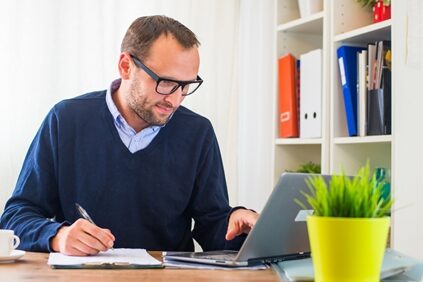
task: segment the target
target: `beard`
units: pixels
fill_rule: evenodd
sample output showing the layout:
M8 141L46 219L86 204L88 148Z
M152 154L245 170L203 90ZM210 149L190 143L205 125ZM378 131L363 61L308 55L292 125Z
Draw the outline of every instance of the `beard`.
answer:
M131 86L129 98L129 106L132 111L140 118L144 121L151 126L162 126L166 124L176 109L175 110L171 104L165 101L155 102L150 101L147 95L143 95L141 89L138 79L135 79ZM167 115L161 115L154 112L154 108L157 106L169 108L173 108L172 113Z

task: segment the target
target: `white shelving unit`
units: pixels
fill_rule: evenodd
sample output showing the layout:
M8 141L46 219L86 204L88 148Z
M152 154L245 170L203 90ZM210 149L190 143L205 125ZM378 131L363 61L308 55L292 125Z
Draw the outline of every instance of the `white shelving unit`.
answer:
M374 24L372 22L372 12L370 8L363 8L354 0L324 0L324 11L306 18L299 18L297 0L275 0L277 21L275 31L277 38L275 57L275 65L278 58L289 51L297 58L303 53L318 48L323 48L323 83L322 111L325 115L322 121L322 139L278 139L277 113L278 97L277 87L274 88L274 101L273 179L274 182L285 169L296 170L300 164L310 161L322 163L322 173L335 173L342 169L349 174L353 174L369 160L372 168L385 167L391 169L391 188L395 200L391 220L391 247L417 258L423 259L423 224L419 217L423 212L422 198L423 194L421 175L421 160L423 137L420 114L423 103L423 95L421 95L421 81L423 77L423 55L421 51L423 31L418 23L423 12L423 3L419 1L405 1L391 0L391 11L392 19ZM392 60L392 134L379 136L348 137L345 116L342 91L340 83L336 50L342 44L363 46L379 40L391 40ZM274 70L277 83L277 66Z
M331 1L331 52L331 61L330 82L331 86L330 93L330 126L331 130L330 151L330 172L334 173L343 170L348 174L355 174L358 168L363 165L369 160L372 169L377 167L392 168L392 144L393 140L392 135L371 136L359 137L348 137L345 114L344 99L340 79L337 56L336 55L337 48L343 45L360 46L367 47L367 43L373 43L380 40L391 40L391 20L381 22L373 24L372 11L363 7L354 0L339 0L335 1ZM391 176L394 177L394 172L391 170ZM396 95L393 90L392 96ZM392 120L394 117L392 113Z
M274 158L273 169L273 182L275 184L281 173L287 170L294 170L298 169L300 165L310 161L321 164L323 173L328 173L329 165L329 136L328 109L329 85L328 81L329 67L329 25L328 20L329 18L327 1L325 1L323 11L314 14L307 17L301 18L299 14L299 10L297 0L277 0L276 5L277 21L275 30L277 39L276 56L275 60L285 54L290 53L298 59L300 55L315 49L322 49L323 56L322 61L323 88L322 91L322 137L314 139L294 138L278 138L278 125L277 121L278 111L278 94L276 86L273 104L274 122L274 133L273 154Z
M321 163L323 173L336 173L342 169L348 174L355 174L358 168L365 164L368 159L372 168L379 167L384 167L392 170L392 148L394 129L392 135L356 137L348 137L345 115L344 100L339 75L338 62L336 52L337 48L342 45L365 46L369 43L381 40L391 40L391 20L373 24L372 12L370 8L364 8L354 0L324 1L323 11L304 18L299 17L297 0L277 0L277 23L276 27L277 39L277 58L289 52L298 58L301 54L320 47L323 51L323 73L322 106L322 138L314 139L291 138L287 139L278 138L277 116L278 94L276 89L274 104L274 130L275 134L274 151L274 182L284 170L296 170L299 165L309 161ZM392 120L394 120L394 111L392 111ZM391 171L392 179L395 172ZM392 91L392 97L396 93Z
M348 137L342 89L340 81L338 63L336 52L337 48L342 45L362 46L366 47L370 43L381 40L391 40L391 20L373 24L372 13L371 9L362 8L355 0L348 0L324 1L324 7L323 11L305 18L299 18L297 0L277 0L278 23L276 27L277 37L277 58L289 52L298 58L301 54L320 47L323 51L323 78L322 101L322 138L316 139L308 139L296 138L282 139L278 138L277 115L277 102L278 92L275 91L274 115L275 119L274 166L274 182L284 170L296 170L301 164L311 161L320 163L322 167L322 173L335 173L342 170L346 173L352 175L369 160L372 169L380 166L391 170L391 181L395 176L395 171L392 171L392 155L394 128L391 135L356 137ZM392 91L393 97L396 92Z

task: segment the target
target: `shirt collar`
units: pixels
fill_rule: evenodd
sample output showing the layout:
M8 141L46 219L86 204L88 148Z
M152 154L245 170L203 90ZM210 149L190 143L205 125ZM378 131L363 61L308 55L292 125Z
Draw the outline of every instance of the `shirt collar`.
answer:
M106 96L106 103L108 108L114 119L115 124L118 126L122 126L126 125L132 129L135 133L135 131L126 121L117 108L112 98L112 96L119 88L121 83L121 79L120 78L115 80L111 83L110 88L107 89ZM165 126L166 125L161 125L163 126L149 126L143 130L148 129L154 132ZM174 115L172 113L172 115L170 118Z

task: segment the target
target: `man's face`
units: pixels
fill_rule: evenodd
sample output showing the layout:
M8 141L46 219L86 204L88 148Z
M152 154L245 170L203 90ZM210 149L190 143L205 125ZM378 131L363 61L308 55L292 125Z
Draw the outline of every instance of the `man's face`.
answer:
M156 81L149 76L144 70L136 67L132 60L132 65L135 71L131 76L128 96L127 101L129 107L134 114L150 125L163 125L167 123L170 117L176 110L184 99L182 95L182 89L178 88L175 92L169 95L163 95L156 92ZM149 56L142 62L149 68L160 77L165 78L184 81L196 79L199 66L199 57L197 48L184 49L171 35L165 36L163 35L155 41L151 47Z

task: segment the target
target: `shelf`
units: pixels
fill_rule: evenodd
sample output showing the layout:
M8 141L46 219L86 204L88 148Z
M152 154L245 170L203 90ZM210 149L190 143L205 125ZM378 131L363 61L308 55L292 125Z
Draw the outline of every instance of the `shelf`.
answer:
M334 42L349 42L366 44L372 42L383 40L391 40L391 20L387 20L378 23L372 24L368 26L363 27L347 32L334 36Z
M304 33L315 34L322 34L323 28L323 20L324 12L321 12L314 14L307 17L301 18L282 24L277 26L277 31L290 32Z
M379 136L375 136L355 137L340 137L334 138L334 144L353 144L374 143L388 143L392 142L392 135L381 135Z
M307 138L309 139L301 138L279 138L275 140L275 144L278 145L298 145L307 144L314 145L318 145L322 144L322 139L320 138Z

